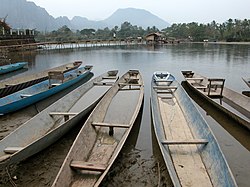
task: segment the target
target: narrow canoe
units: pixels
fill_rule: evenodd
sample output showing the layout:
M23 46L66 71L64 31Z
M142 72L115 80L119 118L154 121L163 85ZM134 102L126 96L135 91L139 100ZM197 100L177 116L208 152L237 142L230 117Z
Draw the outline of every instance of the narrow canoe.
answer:
M177 81L169 81L157 83L152 78L151 87L151 108L154 130L160 149L174 186L176 187L183 186L228 186L237 186L236 182L214 135L206 122L197 109L188 95Z
M39 101L46 98L63 90L78 82L87 76L90 72L92 68L92 66L85 66L65 73L56 71L49 72L51 78L29 87L14 93L6 96L7 97L0 98L0 114L5 114L16 111Z
M122 148L132 128L142 105L144 93L144 87L141 75L138 70L130 70L122 76L117 82L105 95L92 112L80 131L69 152L65 159L53 184L54 187L58 186L62 187L65 186L99 186L101 182L111 167Z
M10 79L5 80L0 82L0 98L28 87L48 79L48 72L51 71L58 71L67 72L74 69L78 68L82 63L81 61L75 61L77 62L69 63L64 65L40 72L33 74L20 77L8 78Z
M205 77L198 74L192 71L182 71L183 76L186 80L187 84L190 88L208 101L216 107L228 115L233 119L237 121L240 124L245 127L249 130L250 128L250 98L242 94L236 92L228 88L224 87L224 79L210 78Z
M56 141L77 124L88 113L89 113L103 96L111 87L116 81L118 77L117 75L118 71L114 70L115 71L110 71L93 79L77 88L42 111L35 116L31 119L22 125L10 134L0 141L0 165L1 167L16 163L21 161L35 154L44 149Z
M15 71L22 68L28 64L28 62L17 62L17 63L5 65L4 66L0 66L0 74L4 74L10 72Z

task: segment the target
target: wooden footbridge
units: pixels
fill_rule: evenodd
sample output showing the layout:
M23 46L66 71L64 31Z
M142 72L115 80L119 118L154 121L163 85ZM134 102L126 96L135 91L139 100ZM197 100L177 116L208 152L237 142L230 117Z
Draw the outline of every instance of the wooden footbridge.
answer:
M127 45L133 45L144 44L145 42L141 40L136 40L138 39L133 40L129 39L131 40L89 40L73 41L53 42L42 42L30 43L11 45L0 45L0 51L19 51L32 50L39 49L44 50L57 49L76 48L89 47L108 46Z

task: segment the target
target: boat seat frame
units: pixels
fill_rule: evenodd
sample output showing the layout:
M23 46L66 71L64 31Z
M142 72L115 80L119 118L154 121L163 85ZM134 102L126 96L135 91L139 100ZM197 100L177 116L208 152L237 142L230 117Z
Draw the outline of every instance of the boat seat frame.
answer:
M66 121L69 120L69 116L74 116L78 114L78 113L63 112L50 112L49 114L50 116L59 115L63 115L64 116L64 120Z
M107 77L102 77L102 79L117 79L117 77L115 76L109 76L111 77L105 76Z
M208 140L204 139L194 139L190 140L166 140L162 141L162 144L173 145L182 145L186 144L184 145L200 144L205 144L205 146L208 142Z
M92 84L99 86L113 86L114 84L115 83L105 82L95 82Z
M159 98L164 99L171 99L175 98L171 95L172 96L159 96Z
M54 78L54 80L59 80L62 84L64 81L64 72L62 71L49 71L48 73L49 87L50 88L55 87L53 86L58 86L58 83L53 83L51 82Z
M197 77L187 77L186 80L192 80L202 82L204 79L205 78Z
M96 122L92 122L92 126L96 127L94 126L105 127L109 127L109 135L112 136L113 136L114 132L114 127L119 128L128 128L131 126L127 124L118 124L110 123Z
M219 94L217 95L215 95L221 97L222 97L223 89L224 89L225 79L211 78L208 79L209 82L207 86L208 88L208 96L211 96L211 91L213 89L217 90L217 88L220 88L221 89ZM212 96L216 96L213 94Z
M198 86L194 86L193 83L190 83L194 88L203 90L203 92L208 92L207 95L209 97L217 97L221 98L222 96L223 91L225 82L225 79L217 78L208 78L208 83L203 86L203 85ZM201 83L204 79L202 78L198 78L199 77L195 78L186 78L186 80L194 80L196 84L197 83ZM211 94L213 90L215 91L219 88L220 88L220 92L217 94ZM198 81L200 82L197 82Z
M153 86L154 89L161 90L166 90L171 89L169 90L174 89L175 89L176 91L177 87L178 86Z
M82 161L74 161L74 160L70 163L70 167L76 169L84 170L93 171L97 171L102 172L106 170L107 166L105 164L93 163Z
M121 86L125 86L124 87L119 89L120 90L124 91L129 90L138 90L142 89L140 87L143 85L141 84L136 83L132 83L126 82L128 83L121 83L117 84L121 87ZM132 88L132 86L140 86L136 88ZM124 88L126 86L128 86L128 88Z

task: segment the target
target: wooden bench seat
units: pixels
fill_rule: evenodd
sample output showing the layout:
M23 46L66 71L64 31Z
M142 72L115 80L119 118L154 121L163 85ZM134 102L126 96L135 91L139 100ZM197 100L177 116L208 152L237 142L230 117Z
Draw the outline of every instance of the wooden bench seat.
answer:
M117 124L107 123L97 122L93 122L92 125L95 126L110 127L126 128L128 128L130 127L130 125L126 124Z
M138 81L140 79L138 78L131 77L129 78L124 78L125 80L129 82L130 81Z
M99 171L101 172L106 170L106 166L105 164L93 163L82 161L72 161L70 165L71 168L84 170L93 171Z
M196 80L203 81L204 79L205 78L193 77L191 78L186 78L186 80Z
M55 115L60 115L67 116L65 115L69 116L73 116L79 114L77 113L63 112L52 112L48 114L52 116Z
M154 89L162 90L169 89L177 89L177 86L153 86Z
M140 90L140 88L123 88L118 90L122 91L135 90Z
M199 89L206 89L208 87L206 86L194 86L194 88Z
M107 77L102 77L102 79L116 79L118 77L114 76L105 76Z
M114 85L114 83L108 82L95 82L92 84L100 86L110 86Z
M169 94L173 92L170 90L157 90L157 94Z
M171 99L175 98L171 95L169 96L160 96L161 99Z
M162 144L172 145L176 145L189 144L207 144L208 142L207 140L203 139L193 139L191 140L166 140L162 141Z
M126 85L131 86L141 86L141 84L135 83L119 83L119 85L121 85L128 86Z
M65 121L69 120L69 116L74 116L78 114L78 113L63 112L50 112L49 115L52 116L56 115L60 115L64 116L64 121Z

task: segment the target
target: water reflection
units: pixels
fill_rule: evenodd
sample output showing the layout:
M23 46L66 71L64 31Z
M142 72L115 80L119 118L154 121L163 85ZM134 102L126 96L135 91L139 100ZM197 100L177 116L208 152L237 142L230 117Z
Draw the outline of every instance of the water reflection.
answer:
M10 72L6 74L1 74L0 76L0 80L4 80L4 79L18 75L23 73L29 70L27 69L29 68L23 68L12 72Z

